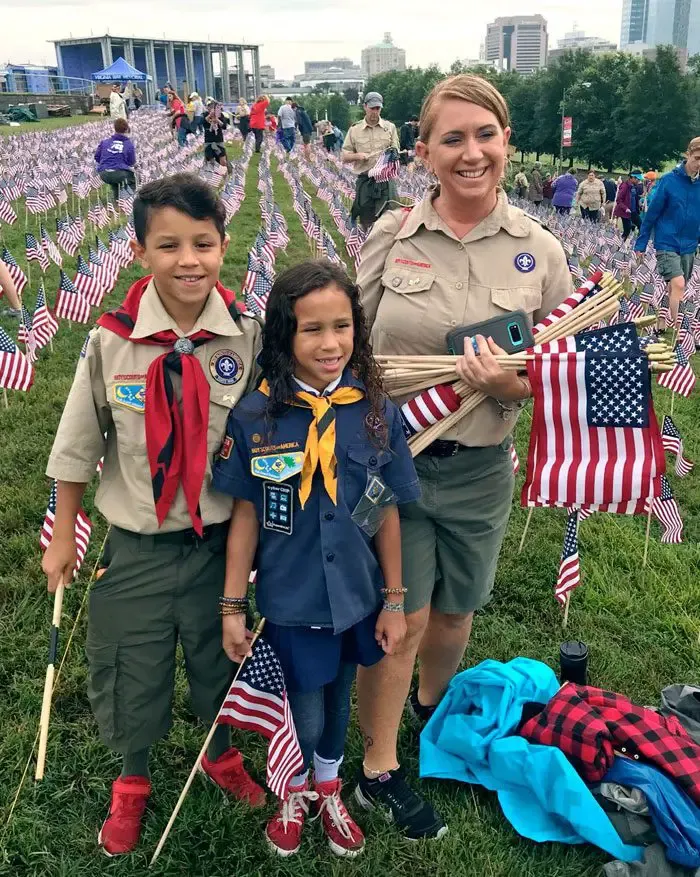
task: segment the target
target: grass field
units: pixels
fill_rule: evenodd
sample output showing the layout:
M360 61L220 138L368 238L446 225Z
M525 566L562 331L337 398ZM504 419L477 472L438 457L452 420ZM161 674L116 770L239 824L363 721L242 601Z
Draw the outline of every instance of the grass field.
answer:
M67 117L52 117L34 122L21 123L17 126L0 126L0 136L15 136L19 134L43 131L48 131L102 120L100 116L94 115L83 115Z
M558 646L563 638L583 639L590 647L591 682L620 691L643 703L655 703L664 684L699 679L700 495L695 472L683 481L670 477L686 522L684 545L661 546L654 522L648 568L642 569L645 521L598 515L582 524L580 536L583 585L573 597L568 632L561 630L561 613L551 594L564 532L564 514L537 510L522 554L517 551L526 516L516 501L497 576L495 599L477 620L467 666L489 657L505 661L522 654L557 666ZM451 826L449 835L438 843L409 844L378 818L359 815L368 837L366 853L354 863L340 863L329 853L316 824L308 827L300 855L287 861L270 858L263 837L264 815L225 803L216 789L197 780L153 874L198 877L218 875L283 875L310 877L330 875L440 877L477 874L486 877L590 877L600 874L605 857L592 848L539 845L518 837L503 818L494 795L451 782L426 782L421 786ZM15 877L135 877L142 874L206 733L188 710L182 674L178 677L174 726L169 738L153 748L153 792L140 851L122 860L108 860L96 849L96 833L106 812L111 782L120 769L117 757L100 745L86 696L85 617L81 618L55 696L45 782L34 785L33 766L8 829L0 828L0 874ZM41 571L37 537L49 493L44 468L86 329L63 322L52 352L44 350L36 367L35 385L27 395L10 391L10 409L0 408L0 824L4 823L36 734L42 692L51 608ZM230 229L232 241L221 280L238 289L245 273L246 254L259 227L256 156L252 157L246 183L247 196ZM275 197L288 219L291 241L286 254L278 254L277 271L308 256L308 247L285 181L273 163ZM62 644L82 603L89 574L106 528L96 511L91 549L80 577L64 601ZM676 401L674 417L686 440L687 456L700 461L698 393L692 399ZM255 775L264 776L265 747L261 738L235 733ZM361 739L353 722L344 768L350 787L361 762ZM413 776L417 776L417 741L407 727L401 736L401 758ZM3 230L7 246L24 267L23 223ZM114 306L140 271L126 270L105 306ZM529 418L524 414L518 432L518 449L524 462ZM53 266L45 281L52 304L59 274ZM669 411L670 395L661 390L656 395L657 414ZM37 285L33 282L28 304L32 308ZM17 325L2 321L15 334Z

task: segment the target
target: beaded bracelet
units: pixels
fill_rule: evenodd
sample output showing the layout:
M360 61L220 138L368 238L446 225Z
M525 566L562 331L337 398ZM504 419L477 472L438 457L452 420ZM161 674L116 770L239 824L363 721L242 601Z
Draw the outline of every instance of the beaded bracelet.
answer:
M219 613L222 617L232 615L246 615L247 611L246 607L220 606Z
M383 610L389 612L396 612L396 613L404 611L404 605L403 601L397 602L384 601L383 606Z
M408 589L404 587L400 588L381 588L380 591L383 595L405 595L408 591Z
M234 597L220 596L219 601L220 605L243 606L247 606L249 603L249 598L245 597L237 598L239 597Z

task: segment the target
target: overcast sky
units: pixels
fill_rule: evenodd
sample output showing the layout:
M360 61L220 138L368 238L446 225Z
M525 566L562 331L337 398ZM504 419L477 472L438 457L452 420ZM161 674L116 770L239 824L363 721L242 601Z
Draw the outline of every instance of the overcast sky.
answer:
M548 23L550 49L575 24L589 35L604 37L618 44L622 0L589 0L584 7L580 2L544 2L530 5L522 0L496 0L486 3L445 0L438 2L411 0L257 0L248 5L224 0L118 0L107 2L89 0L1 0L0 62L55 64L55 53L49 40L111 33L118 36L243 42L261 45L261 63L274 66L278 78L289 78L303 71L304 60L327 60L345 55L359 63L363 47L381 39L384 31L391 31L395 44L406 49L408 65L425 66L433 62L446 69L455 59L478 58L480 43L485 39L486 24L497 16L541 13Z

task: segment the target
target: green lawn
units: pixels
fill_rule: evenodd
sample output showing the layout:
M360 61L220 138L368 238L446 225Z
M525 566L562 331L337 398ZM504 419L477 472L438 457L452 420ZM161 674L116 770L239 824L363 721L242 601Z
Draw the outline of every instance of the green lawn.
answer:
M85 124L102 120L101 117L94 115L80 115L68 117L52 117L34 122L29 122L21 123L17 126L10 126L4 125L0 126L0 136L13 136L34 131L45 131Z
M591 682L624 692L642 703L657 703L661 687L675 681L698 681L700 494L695 473L683 481L670 477L685 519L685 545L661 546L654 522L648 568L642 569L645 521L598 515L581 524L582 586L573 598L568 632L562 632L560 611L552 596L564 528L564 513L537 510L522 555L517 552L526 516L516 501L498 572L494 601L478 618L466 664L525 655L557 665L558 645L563 638L581 638L591 647ZM505 820L493 795L450 782L426 782L421 786L451 826L449 835L438 843L409 844L378 818L358 815L368 837L366 853L354 863L337 862L324 844L317 823L308 827L300 855L287 862L270 857L263 839L264 815L235 804L227 807L217 789L196 781L153 875L287 875L299 877L402 875L417 877L592 877L600 874L605 856L592 848L539 845L518 837ZM182 673L178 678L174 726L169 738L154 748L153 760L154 791L139 852L121 861L111 861L96 850L96 833L106 812L110 786L119 769L118 759L99 743L86 697L85 620L82 616L55 695L45 782L34 785L32 769L7 832L0 827L0 874L15 877L134 877L145 874L147 863L206 733L188 709ZM10 409L0 408L0 726L0 826L4 824L38 727L52 601L46 596L37 539L49 492L43 470L87 328L63 322L52 353L45 349L37 365L35 385L28 394L9 392ZM245 201L230 230L232 240L222 277L224 283L239 289L245 270L246 254L260 225L255 155L248 171ZM308 256L309 250L285 180L273 164L275 197L288 219L291 240L287 253L278 255L278 270ZM63 645L84 598L86 584L106 527L96 512L90 553L78 582L66 595L62 628ZM688 457L700 461L698 393L689 400L677 399L673 416L685 436ZM235 733L255 775L264 776L265 746L261 738ZM361 739L353 722L344 769L350 787L361 762ZM417 741L407 726L401 735L401 758L413 776L417 776ZM6 244L23 265L23 211L21 223L3 230ZM113 306L140 272L131 267L105 305ZM524 464L529 418L524 414L518 432L518 448ZM669 410L670 395L661 390L655 399L659 416ZM53 267L45 280L52 304L59 272ZM34 306L35 282L27 304ZM15 333L17 324L1 321ZM93 513L91 496L85 506Z

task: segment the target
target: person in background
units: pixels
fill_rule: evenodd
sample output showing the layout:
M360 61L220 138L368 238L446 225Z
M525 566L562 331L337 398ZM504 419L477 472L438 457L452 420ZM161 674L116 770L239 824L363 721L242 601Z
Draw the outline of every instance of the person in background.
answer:
M635 219L635 213L632 209L638 201L637 184L640 173L635 171L627 175L629 176L619 184L617 192L617 197L613 213L613 218L620 218L623 226L622 241L626 241L630 234L633 226L637 226Z
M604 204L606 199L606 194L605 187L602 181L598 178L592 169L579 185L576 195L576 202L580 208L582 218L587 219L593 222L598 222L600 215L600 211Z
M167 86L163 86L159 91L158 100L160 105L163 110L167 110L169 97L168 90Z
M250 130L250 108L245 98L240 96L235 113L235 119L238 124L240 132L244 140L244 142Z
M5 263L0 259L0 298L3 294L6 297L9 308L5 309L4 316L21 317L21 301L16 289L14 282Z
M120 91L120 86L116 83L112 85L112 91L110 95L109 112L112 119L120 118L126 120L127 116L127 112L126 103Z
M632 188L630 194L631 218L632 225L639 231L641 227L641 222L642 204L644 192L643 183L644 177L639 169L632 176Z
M335 124L331 122L333 133L335 137L335 141L333 147L333 151L339 154L341 150L344 139L344 132Z
M394 124L381 118L381 111L383 107L383 96L377 92L370 92L365 96L364 109L364 119L350 127L343 144L342 161L352 164L357 177L355 199L351 211L352 219L358 219L365 227L374 222L391 201L397 201L398 195L395 180L378 183L367 174L377 163L386 150L392 148L398 152L399 148L398 132Z
M114 134L100 142L95 152L94 157L99 175L104 182L111 186L115 202L119 196L119 189L121 185L128 185L134 188L136 184L134 170L136 159L134 143L128 136L129 126L126 119L119 118L114 121Z
M417 116L411 116L401 127L399 133L399 157L401 164L406 166L410 164L413 160L418 127L418 120Z
M329 153L333 151L336 145L336 137L333 126L329 120L322 120L318 122L318 133L323 141L324 147Z
M293 101L291 97L287 97L284 102L280 107L278 115L279 126L281 130L281 136L280 141L287 154L291 153L294 147L296 138L296 128L297 120Z
M604 207L606 220L610 220L612 217L613 211L617 195L617 185L613 179L608 176L603 179L603 183L605 190L605 203Z
M225 157L224 142L224 132L228 125L228 117L223 113L221 104L212 100L207 107L207 113L203 121L205 149L205 160L210 161L215 160L221 162L221 157L222 150ZM220 146L220 149L213 149L214 144Z
M192 92L189 97L188 114L192 111L191 124L191 129L193 133L198 134L204 130L204 117L205 109L204 104L200 96L197 92Z
M250 110L250 128L253 132L255 139L255 152L259 153L262 146L263 138L266 127L266 111L270 103L269 97L265 95L259 95Z
M134 84L132 88L132 97L134 109L138 110L142 105L143 92L138 85Z
M530 178L530 182L528 192L528 199L536 206L541 205L543 198L543 183L541 171L541 163L537 160L534 165Z
M514 179L514 186L516 197L523 199L527 197L529 186L528 180L525 172L524 165L521 165Z
M694 256L700 236L700 137L695 137L688 145L685 160L655 183L653 197L645 215L635 249L641 259L652 234L657 258L657 270L668 284L671 316L674 327L677 322L680 305L693 270Z
M182 147L186 145L187 135L190 131L190 124L186 108L184 104L175 91L169 90L169 106L171 114L171 126L176 132L178 144Z
M417 725L427 722L461 663L470 637L474 612L485 607L491 598L498 559L511 508L514 480L510 450L514 425L532 390L527 379L498 365L495 356L503 351L490 339L477 335L478 357L468 337L456 367L465 382L489 398L414 459L423 490L422 499L400 508L403 581L406 592L407 637L399 650L374 666L358 670L358 715L366 749L356 795L359 804L388 811L394 822L409 838L440 838L447 828L431 806L409 787L395 747L404 705ZM490 82L478 76L463 74L440 80L423 103L417 152L439 184L410 210L392 210L379 217L364 245L357 277L375 354L438 355L446 353L446 334L453 329L521 309L531 324L542 319L573 291L565 253L556 238L518 208L510 205L501 185L511 133L507 103ZM419 668L418 683L410 692L416 654Z
M309 115L305 108L297 103L292 104L296 117L296 123L303 141L305 158L310 161L311 155L311 149L310 145L314 127Z
M553 190L553 180L552 175L548 173L545 176L542 183L542 207L548 208L552 206Z
M554 181L552 186L553 190L553 196L552 203L558 213L563 214L568 214L571 210L578 187L575 169L572 167L568 172L557 177Z

